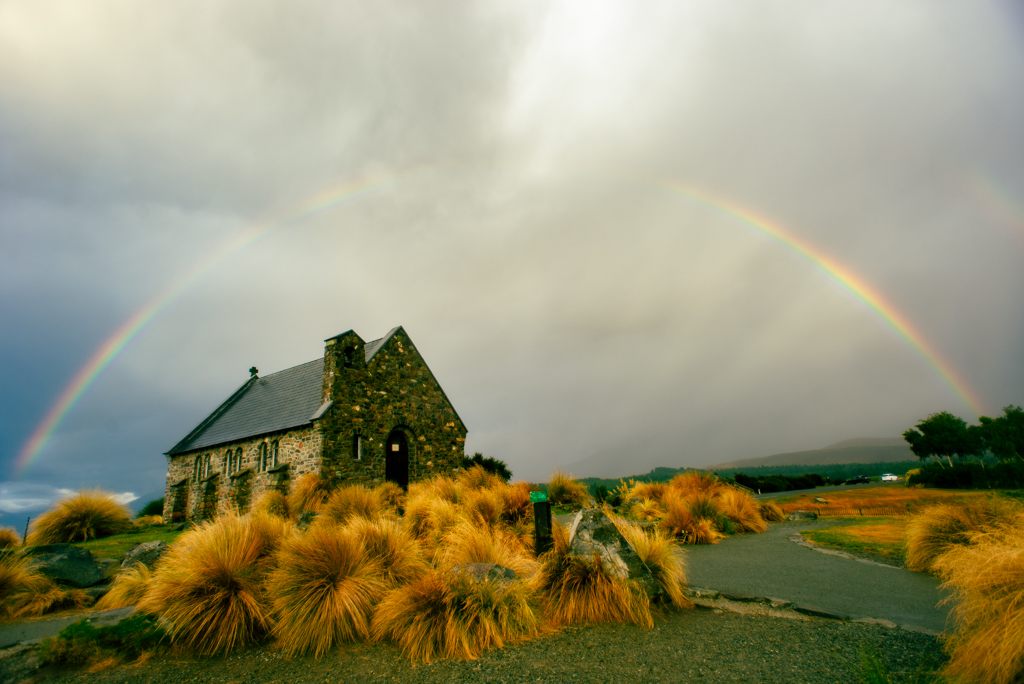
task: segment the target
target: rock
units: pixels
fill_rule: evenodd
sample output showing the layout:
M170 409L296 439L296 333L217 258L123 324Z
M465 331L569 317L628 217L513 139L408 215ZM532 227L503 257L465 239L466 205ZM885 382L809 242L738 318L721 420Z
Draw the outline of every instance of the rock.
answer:
M807 510L797 510L787 514L787 520L792 521L815 520L819 517L816 512Z
M492 580L501 581L511 581L517 579L516 573L511 569L492 563L470 563L456 566L452 568L452 572L458 574L466 574L478 581Z
M605 571L611 576L623 579L637 580L651 599L661 600L663 591L659 583L619 531L612 520L602 510L595 508L588 508L578 512L570 528L569 552L574 555L589 557L598 557Z
M102 565L96 561L90 551L68 544L52 544L27 548L27 554L31 556L42 573L58 583L79 588L90 587L107 581L108 577Z
M125 554L125 556L120 565L121 568L126 568L138 563L146 565L149 569L153 569L156 563L169 547L165 542L157 540L139 544Z
M821 497L815 497L814 502L820 504L828 504L829 502L828 500Z

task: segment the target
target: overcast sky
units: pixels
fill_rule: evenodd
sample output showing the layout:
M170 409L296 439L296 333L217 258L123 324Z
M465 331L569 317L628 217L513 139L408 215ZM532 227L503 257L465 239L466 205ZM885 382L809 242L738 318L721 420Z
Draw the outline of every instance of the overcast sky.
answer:
M209 2L65 2L0 0L0 466L0 512L20 511L60 490L94 486L141 496L162 491L166 451L243 381L254 364L265 374L320 357L323 339L351 328L370 341L402 323L470 428L467 449L503 458L520 478L543 479L557 466L614 458L622 475L661 465L697 465L821 446L850 437L894 436L933 411L949 410L969 420L1024 401L1024 17L1015 2L878 1L477 3ZM76 374L127 320L156 303L155 311L91 382L23 472L13 472L16 456ZM878 295L874 307L808 255L840 267ZM788 244L742 218L753 214L787 232ZM886 317L898 319L918 336L908 340Z

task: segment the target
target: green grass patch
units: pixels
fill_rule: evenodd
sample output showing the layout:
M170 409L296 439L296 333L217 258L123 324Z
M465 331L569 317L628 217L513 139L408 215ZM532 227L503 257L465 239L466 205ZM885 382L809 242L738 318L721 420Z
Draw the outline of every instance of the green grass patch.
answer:
M866 518L851 524L842 524L824 528L806 531L802 533L806 540L822 547L846 552L855 556L876 560L899 566L904 565L906 554L905 532L907 520L900 518Z
M120 561L126 553L139 544L151 541L162 541L169 544L180 535L182 531L170 526L158 525L143 528L130 532L78 543L74 545L89 550L96 559L110 559Z
M114 625L97 627L84 620L72 624L66 627L55 637L44 642L40 650L40 660L45 665L70 666L81 666L107 658L123 661L137 660L144 652L158 649L166 637L152 616L135 614Z

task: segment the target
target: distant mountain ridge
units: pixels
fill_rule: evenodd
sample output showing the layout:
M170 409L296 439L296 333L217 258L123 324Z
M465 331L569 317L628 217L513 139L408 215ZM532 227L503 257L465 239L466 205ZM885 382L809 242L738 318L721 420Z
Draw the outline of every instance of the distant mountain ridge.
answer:
M900 438L854 438L841 441L819 449L780 453L758 458L742 459L708 466L708 469L747 468L765 466L788 465L828 465L850 463L868 463L910 461L917 460L908 445Z

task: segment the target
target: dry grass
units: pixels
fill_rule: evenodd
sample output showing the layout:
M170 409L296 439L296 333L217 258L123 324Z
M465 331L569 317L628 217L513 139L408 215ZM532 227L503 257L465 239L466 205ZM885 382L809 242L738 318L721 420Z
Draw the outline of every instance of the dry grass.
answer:
M0 618L13 619L40 615L68 600L69 594L61 590L48 578L39 571L30 559L15 553L0 553Z
M477 489L468 491L464 496L462 505L467 517L486 525L494 525L501 521L504 507L504 502L501 491L504 487L503 482L501 487L493 489Z
M925 509L911 519L907 526L907 538L906 564L909 569L919 571L930 571L934 560L953 546L969 543L971 533L991 527L1017 515L1022 511L1021 504L997 497L984 497L971 500L961 504L938 504Z
M138 517L132 520L132 525L136 528L140 528L158 525L162 525L164 522L162 515L150 515L148 516L144 516Z
M495 528L464 520L449 529L439 550L438 560L441 567L447 569L474 563L492 563L511 570L520 578L526 578L535 574L538 568L537 563L513 532L500 528Z
M502 505L502 511L501 518L503 522L512 525L516 525L533 520L533 506L530 498L531 484L521 481L501 487Z
M9 527L2 527L0 530L0 549L8 549L20 546L22 542L21 536L19 535L17 531Z
M398 514L400 510L404 508L406 500L406 492L397 483L386 481L375 487L374 490L377 493L382 506L388 511Z
M289 517L288 498L285 494L277 490L267 490L253 503L251 511L255 513L262 513L286 519Z
M802 533L805 538L817 545L842 551L858 556L884 560L895 565L905 565L907 517L891 517L889 518L867 518L855 524L843 524L831 527L813 529Z
M464 519L462 509L457 505L445 499L433 499L426 496L410 497L407 505L404 520L416 537L425 543L432 545L438 544L448 529Z
M345 526L360 543L367 557L377 562L380 567L381 577L389 588L410 582L424 574L430 567L424 555L421 545L409 529L396 519L382 516L372 520L361 518L354 518Z
M261 638L270 628L271 618L265 590L266 577L275 548L288 533L288 523L267 514L252 514L242 517L229 513L215 520L204 523L180 536L161 560L138 607L141 611L155 613L172 640L202 654L226 653Z
M505 485L505 482L498 476L485 470L482 466L476 465L461 472L456 480L459 486L466 490L480 489L497 490Z
M455 504L460 502L463 491L458 482L451 478L439 475L433 478L409 484L408 505L410 505L414 499L425 498L433 500L443 500Z
M304 533L291 536L282 543L277 553L277 568L270 573L268 582L276 620L273 632L283 650L290 655L306 653L319 657L335 644L368 638L370 617L373 606L387 588L379 564L366 556L358 537L338 525L325 523L314 526Z
M649 600L643 589L634 582L609 575L598 557L587 558L570 554L568 532L556 523L554 531L554 548L541 557L541 569L536 583L545 596L549 615L557 623L566 625L584 623L619 622L632 623L649 629L653 626Z
M661 502L669 484L662 482L641 482L630 482L623 499L627 501L635 501L650 500L656 503Z
M381 498L381 492L361 485L351 485L337 488L322 506L320 510L320 515L336 523L343 524L353 517L372 518L376 517L385 511L385 506Z
M694 606L685 596L686 580L685 562L681 550L672 537L654 530L649 531L616 516L610 516L625 539L654 577L671 604L679 608L686 608Z
M131 529L131 519L129 510L123 505L114 500L110 494L98 490L80 492L73 496L58 502L55 507L36 518L30 528L27 541L29 545L78 542L108 536Z
M525 640L539 634L538 621L530 603L531 593L526 583L521 581L477 580L466 574L432 571L413 582L390 592L379 605L374 615L372 629L375 638L395 640L407 657L415 661L430 662L439 658L474 659L486 650Z
M723 487L715 494L717 510L732 522L738 531L743 532L762 533L767 530L768 525L761 515L759 503L749 493L733 487Z
M843 491L831 491L823 494L815 493L792 495L781 493L773 499L787 514L795 510L840 509L851 511L866 510L878 510L901 511L905 514L911 514L933 504L944 503L961 503L986 496L985 492L975 491L931 489L889 485L850 489ZM819 498L826 498L825 504L814 500Z
M103 610L134 606L142 599L148 588L153 574L146 565L141 563L136 563L131 566L120 571L113 581L109 590L96 604L96 608Z
M779 522L785 520L786 516L781 507L773 501L767 501L760 504L760 513L763 519L768 522Z
M668 489L672 491L664 496L685 497L700 493L713 495L725 486L714 474L702 471L689 471L675 476L668 484Z
M308 514L318 514L326 502L330 494L327 484L318 473L307 473L297 478L293 484L287 496L288 510L293 519L299 519Z
M587 504L590 498L586 486L573 479L571 475L557 470L551 477L547 487L548 498L552 505L569 505L581 507Z
M630 507L629 512L635 519L646 522L650 522L660 520L667 514L658 501L650 498L640 498Z
M1008 684L1024 680L1024 514L1019 514L1002 524L986 530L967 533L967 545L953 547L935 561L934 567L945 582L943 586L952 591L957 603L953 610L958 628L948 640L946 645L951 657L944 673L955 681L985 682Z

